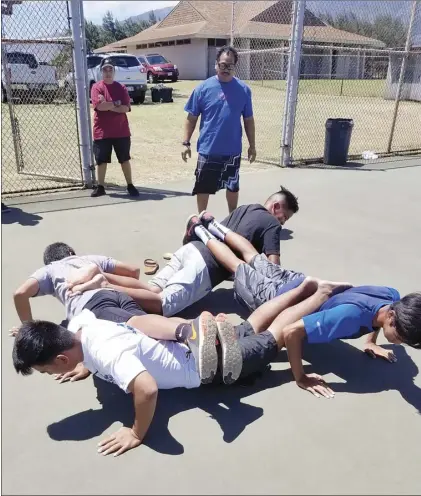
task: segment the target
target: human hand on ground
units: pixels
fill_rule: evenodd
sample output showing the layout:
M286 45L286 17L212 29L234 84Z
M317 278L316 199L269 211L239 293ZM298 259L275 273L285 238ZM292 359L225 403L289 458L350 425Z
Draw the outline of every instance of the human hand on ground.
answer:
M392 350L385 349L378 345L374 343L366 343L364 347L364 352L369 356L374 359L378 357L382 358L387 361L394 364L397 360L397 358Z
M105 439L98 444L98 453L101 453L102 455L106 455L114 453L114 456L118 456L129 450L139 446L141 442L132 429L125 427L121 427L116 433Z
M184 147L184 149L181 154L182 160L185 162L187 162L187 159L192 157L191 148L189 147Z
M327 398L333 398L335 393L328 386L324 380L321 375L315 374L304 374L300 379L296 381L297 385L302 388L310 392L317 397L323 396Z
M253 147L249 147L248 152L248 159L250 163L253 163L255 161L256 157L256 149Z
M58 381L60 384L66 382L74 382L86 379L92 373L80 362L73 370L64 374L55 374L54 379Z

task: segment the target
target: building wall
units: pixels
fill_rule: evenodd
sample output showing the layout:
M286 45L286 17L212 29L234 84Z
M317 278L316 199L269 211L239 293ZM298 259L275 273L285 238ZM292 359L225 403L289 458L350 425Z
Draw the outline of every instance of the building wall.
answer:
M401 94L401 99L404 100L421 101L421 53L410 55L407 64L407 72L402 85ZM402 58L394 53L390 58L387 79L387 83L384 97L387 99L395 99L397 94L399 77L401 66Z
M138 55L152 53L158 53L162 55L173 63L178 67L180 75L180 79L189 80L203 80L207 78L208 70L208 52L207 39L197 39L191 38L191 44L159 47L138 50L135 45L128 44L127 49L127 53Z

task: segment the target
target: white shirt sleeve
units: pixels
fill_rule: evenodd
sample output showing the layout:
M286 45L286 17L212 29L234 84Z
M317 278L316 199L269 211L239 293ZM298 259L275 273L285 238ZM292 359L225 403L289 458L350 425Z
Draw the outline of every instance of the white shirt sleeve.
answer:
M129 384L142 372L146 371L146 369L138 357L134 353L133 351L125 351L112 363L110 371L114 381L117 385L127 393Z

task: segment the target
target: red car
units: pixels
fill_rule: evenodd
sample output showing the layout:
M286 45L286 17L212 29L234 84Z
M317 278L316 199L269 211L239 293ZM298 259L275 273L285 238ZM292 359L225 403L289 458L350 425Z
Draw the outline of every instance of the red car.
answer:
M174 82L178 81L179 76L179 72L177 66L173 64L160 54L149 54L147 55L143 55L137 56L138 60L143 65L146 70L149 83L156 83L159 81L170 80Z

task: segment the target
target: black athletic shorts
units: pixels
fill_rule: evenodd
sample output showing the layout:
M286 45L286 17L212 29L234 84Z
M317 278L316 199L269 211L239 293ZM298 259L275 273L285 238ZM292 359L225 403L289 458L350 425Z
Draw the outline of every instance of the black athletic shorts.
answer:
M114 149L116 155L119 163L121 164L131 159L130 155L131 141L131 137L126 137L122 138L108 138L94 141L93 146L95 158L97 165L111 163L112 151Z
M196 170L195 172L196 180L193 190L192 195L201 194L214 194L221 189L225 189L232 192L239 192L239 173L241 161L241 155L233 156L205 155L199 154Z
M241 373L237 381L241 383L247 379L254 379L266 370L271 362L275 361L278 354L278 346L274 337L270 331L266 331L256 334L249 321L245 321L235 328L242 355L243 363ZM219 384L223 383L221 371L219 367L213 383ZM222 364L222 351L220 345L217 346L218 358L218 362Z
M85 308L93 312L98 319L106 320L117 323L125 323L134 316L147 315L141 308L131 297L124 293L111 290L101 290L94 294L93 296L84 307Z
M247 320L235 327L242 354L243 364L241 374L239 378L240 380L250 376L264 371L269 364L275 360L278 354L278 346L274 337L270 331L266 331L256 334L252 326Z

